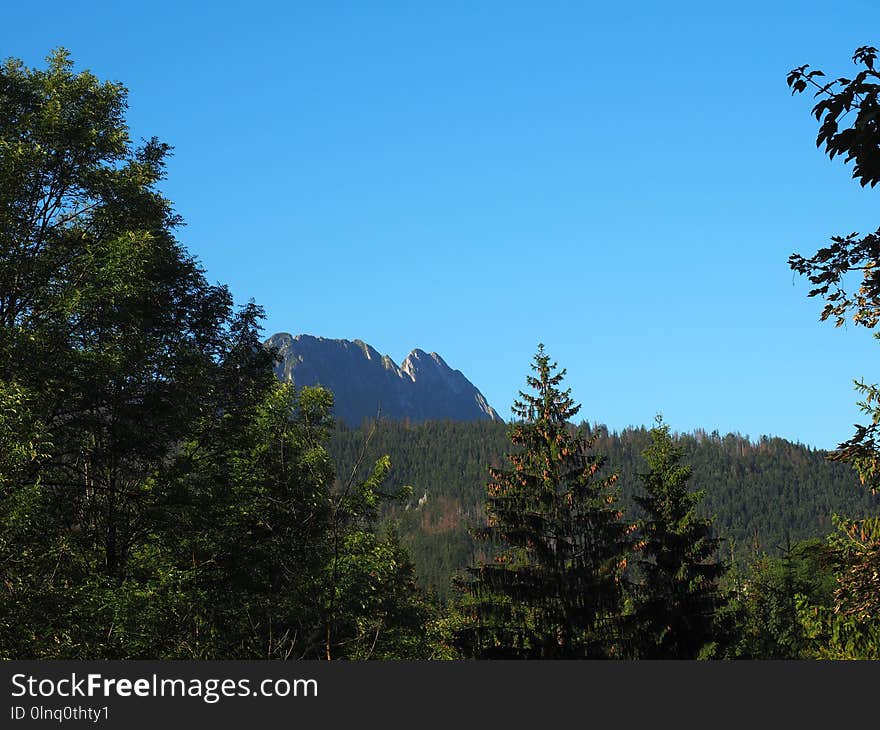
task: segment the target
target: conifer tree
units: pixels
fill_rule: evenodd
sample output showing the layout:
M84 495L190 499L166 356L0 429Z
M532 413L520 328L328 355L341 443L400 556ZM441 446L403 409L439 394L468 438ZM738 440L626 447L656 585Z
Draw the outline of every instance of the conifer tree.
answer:
M533 393L522 392L513 409L516 419L508 435L515 449L508 457L510 468L489 470L486 508L488 524L475 535L488 543L493 559L470 569L471 580L464 584L467 595L463 608L470 621L458 634L464 651L480 658L600 658L621 655L620 619L622 573L626 565L629 531L612 490L618 475L599 475L605 458L591 453L592 440L569 424L580 408L560 385L565 375L539 345L527 382Z
M633 498L645 513L641 523L640 558L637 563L644 577L637 593L636 612L640 626L640 655L645 658L668 658L693 659L711 650L720 598L717 582L724 567L712 558L717 554L719 540L712 535L712 519L698 517L695 510L705 493L687 490L692 468L683 462L683 449L672 440L668 426L658 417L656 426L651 431L652 442L643 453L650 471L640 475L644 491Z

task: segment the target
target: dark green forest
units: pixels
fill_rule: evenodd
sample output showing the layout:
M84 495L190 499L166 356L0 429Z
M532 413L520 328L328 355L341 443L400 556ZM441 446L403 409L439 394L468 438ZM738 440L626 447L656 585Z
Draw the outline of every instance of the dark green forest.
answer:
M880 514L880 497L862 488L851 466L827 460L828 453L779 438L763 437L754 442L738 434L699 433L674 435L693 471L693 484L706 492L696 511L703 516L715 516L715 529L722 541L717 557L744 567L757 554L781 555L788 544L825 536L831 532L833 514L872 516ZM416 424L384 420L377 424L364 424L358 429L337 428L331 435L328 448L341 473L348 474L363 454L366 465L385 453L392 458L387 484L395 489L412 486L414 495L403 505L390 506L385 517L395 524L415 563L420 583L443 601L453 595L451 576L473 562L477 547L469 532L483 519L488 466L500 466L510 447L506 424L495 422L429 422ZM649 427L628 428L618 434L603 426L581 422L586 434L596 435L596 449L607 457L609 466L618 473L622 505L636 517L640 513L633 499L647 464L642 454L651 440Z
M127 126L127 89L75 68L67 51L56 50L39 69L10 58L0 68L0 659L655 659L880 658L880 504L873 494L880 485L880 390L860 382L866 424L829 454L779 439L701 433L678 435L663 421L617 434L591 422L566 387L565 372L539 344L508 423L389 423L349 431L332 422L333 393L279 382L274 373L279 354L265 346L260 305L236 304L227 286L215 284L179 239L183 222L161 190L171 146L155 138L135 143ZM818 143L831 158L842 154L862 186L880 182L880 73L874 70L875 48L856 50L857 76L824 83L820 72L794 68L788 79L794 93L817 88ZM880 231L839 237L810 256L793 254L788 263L826 304L821 318L871 329L880 321Z

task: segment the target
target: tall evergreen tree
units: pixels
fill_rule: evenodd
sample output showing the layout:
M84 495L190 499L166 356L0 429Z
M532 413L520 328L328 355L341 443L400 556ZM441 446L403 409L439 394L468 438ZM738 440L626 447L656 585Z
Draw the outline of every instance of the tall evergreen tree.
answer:
M592 440L573 430L570 421L581 408L560 385L565 375L539 345L527 382L533 393L521 392L512 410L517 418L508 434L515 449L508 457L510 468L490 470L486 507L487 523L476 535L487 542L494 558L471 569L472 579L464 585L468 595L464 609L471 620L458 634L464 651L481 658L601 658L621 655L621 583L629 542L629 531L612 490L618 475L600 475L604 458L591 452Z
M641 523L640 559L636 562L644 577L637 591L637 615L640 626L640 655L646 658L669 658L692 659L709 649L715 636L716 612L721 604L717 582L724 568L715 559L720 542L712 533L712 519L697 517L696 508L705 494L701 491L692 492L687 489L692 467L682 462L683 449L673 441L668 427L660 418L651 432L651 443L643 453L650 471L640 475L644 491L633 498L645 513Z

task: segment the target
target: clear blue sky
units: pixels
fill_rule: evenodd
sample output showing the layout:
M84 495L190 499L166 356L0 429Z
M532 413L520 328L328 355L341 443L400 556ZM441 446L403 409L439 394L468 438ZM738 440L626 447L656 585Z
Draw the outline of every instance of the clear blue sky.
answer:
M268 310L267 330L365 340L400 363L412 347L436 351L474 382L506 417L540 340L563 367L585 418L618 428L649 423L659 411L673 427L778 435L827 448L848 437L859 416L851 379L879 380L876 344L867 331L818 323L820 305L786 266L790 252L812 253L833 234L877 229L880 191L862 191L844 166L816 151L810 97L790 97L784 79L791 67L808 62L838 75L851 70L850 55L859 44L880 45L880 4L873 1L815 2L594 2L377 2L7 3L0 26L0 52L37 66L53 46L67 46L79 68L122 82L130 89L130 121L134 137L158 136L176 147L164 189L188 224L179 237L203 263L211 280L227 283L241 303L252 297Z

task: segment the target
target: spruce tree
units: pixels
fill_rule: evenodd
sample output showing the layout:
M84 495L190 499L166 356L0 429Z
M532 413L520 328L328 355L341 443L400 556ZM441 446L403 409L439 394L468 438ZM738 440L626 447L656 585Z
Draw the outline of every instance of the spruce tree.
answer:
M486 506L487 524L474 535L487 542L492 559L470 569L471 580L464 584L467 596L462 607L469 622L458 634L463 650L479 658L601 658L621 655L620 619L622 574L625 569L629 530L616 503L616 474L601 475L604 457L591 453L592 440L569 424L580 408L560 385L565 375L539 345L527 382L533 393L521 393L512 410L516 418L508 433L515 450L508 455L509 469L489 469Z
M672 440L668 426L658 417L656 427L651 430L651 443L643 453L650 470L640 476L644 492L633 498L645 513L641 523L640 558L637 562L643 577L637 593L637 615L640 627L640 655L645 658L669 658L692 659L711 651L720 599L717 583L724 567L713 559L718 550L719 540L712 535L712 519L698 517L695 510L705 493L687 490L692 468L683 462L683 449Z

